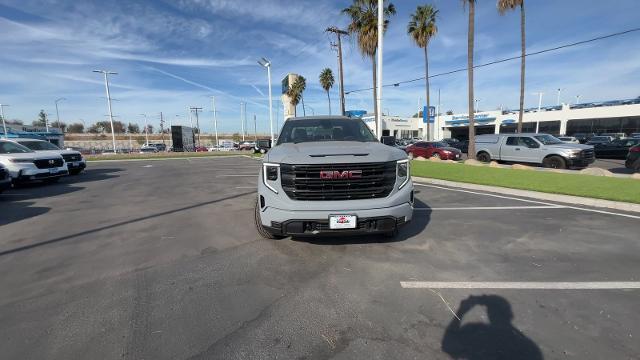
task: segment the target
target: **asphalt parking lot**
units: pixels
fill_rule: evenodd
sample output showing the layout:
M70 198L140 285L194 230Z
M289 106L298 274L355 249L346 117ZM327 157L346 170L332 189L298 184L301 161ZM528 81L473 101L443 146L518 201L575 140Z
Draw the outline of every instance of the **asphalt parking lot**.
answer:
M439 186L417 186L415 220L392 241L381 237L263 240L255 233L252 216L259 162L243 157L205 159L90 163L87 173L50 186L27 186L0 195L0 346L5 359L328 359L640 359L640 216L632 214L563 205Z

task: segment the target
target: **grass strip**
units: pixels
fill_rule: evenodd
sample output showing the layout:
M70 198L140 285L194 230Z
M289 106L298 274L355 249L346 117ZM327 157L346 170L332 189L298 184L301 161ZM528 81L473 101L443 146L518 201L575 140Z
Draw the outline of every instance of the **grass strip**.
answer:
M604 177L588 175L568 174L556 173L545 171L494 168L486 166L474 166L459 164L439 163L427 161L412 161L411 172L413 176L485 185L495 186L557 194L561 194L634 203L640 203L640 180L629 178Z

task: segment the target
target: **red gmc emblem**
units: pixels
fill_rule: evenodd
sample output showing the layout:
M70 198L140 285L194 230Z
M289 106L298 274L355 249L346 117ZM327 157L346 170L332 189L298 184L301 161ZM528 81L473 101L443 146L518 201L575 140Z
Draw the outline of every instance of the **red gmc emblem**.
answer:
M340 179L356 179L362 177L362 170L350 170L340 171L320 170L320 178L325 180Z

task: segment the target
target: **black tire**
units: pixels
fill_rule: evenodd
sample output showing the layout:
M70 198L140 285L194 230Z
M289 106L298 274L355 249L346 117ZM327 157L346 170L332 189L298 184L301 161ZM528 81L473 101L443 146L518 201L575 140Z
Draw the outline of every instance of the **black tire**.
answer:
M559 156L555 155L547 157L543 161L543 166L547 168L562 169L566 169L567 167L565 159Z
M441 158L439 153L432 153L431 158L436 158L440 159Z
M481 152L476 155L476 159L481 162L485 163L489 163L491 160L491 159L490 155L486 152L482 151L484 152Z
M254 214L254 220L257 231L261 237L265 238L266 239L280 239L284 238L284 236L278 235L273 234L267 231L263 226L261 222L260 215L260 210L258 198L256 198Z

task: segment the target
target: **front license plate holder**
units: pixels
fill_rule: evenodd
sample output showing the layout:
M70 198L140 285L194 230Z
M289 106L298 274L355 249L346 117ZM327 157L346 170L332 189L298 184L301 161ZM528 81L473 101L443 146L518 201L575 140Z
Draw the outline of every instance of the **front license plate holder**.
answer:
M355 229L357 225L357 216L349 214L337 214L333 215L329 215L329 229Z

